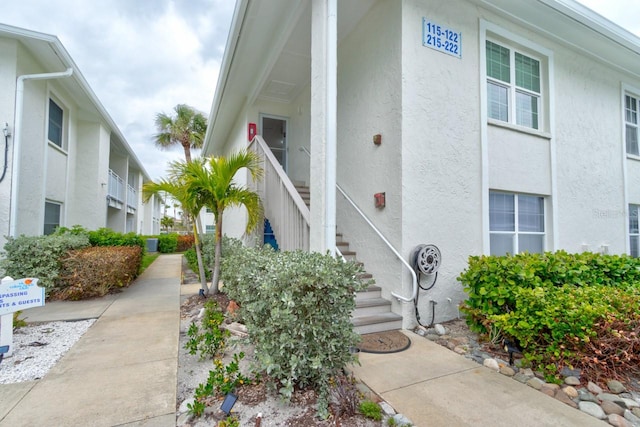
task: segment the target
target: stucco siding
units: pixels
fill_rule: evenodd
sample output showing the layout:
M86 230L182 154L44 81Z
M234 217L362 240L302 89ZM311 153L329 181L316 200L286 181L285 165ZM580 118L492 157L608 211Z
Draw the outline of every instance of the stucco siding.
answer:
M466 1L454 1L448 2L407 0L403 2L402 40L403 122L402 168L403 196L402 216L403 254L408 261L412 251L418 244L436 244L442 253L442 262L436 286L428 292L421 291L419 308L424 324L432 320L429 300L437 301L435 321L440 321L457 316L457 305L465 296L456 278L466 265L468 255L481 253L482 249L482 203L480 133L479 69L478 40L478 11ZM422 17L462 33L462 58L451 56L422 45ZM402 275L405 296L410 295L411 277L405 270ZM413 308L405 304L405 327L414 323Z
M402 141L401 116L402 83L401 78L401 2L381 1L373 6L348 36L341 41L338 51L338 117L337 140L337 183L376 226L396 249L402 246L401 226L402 215L401 154ZM402 292L398 279L402 268L399 262L395 262L393 253L357 213L338 191L337 196L337 228L367 270L374 275L376 281L383 289L383 296L390 297L390 292ZM375 208L374 193L385 193L386 208ZM381 135L381 144L377 145L373 142L374 135ZM400 312L402 307L396 306L393 311Z
M558 170L558 207L559 249L565 249L571 252L580 252L585 244L591 251L600 251L602 245L609 245L610 253L625 253L626 247L624 183L622 149L624 142L621 123L622 118L620 87L622 75L599 63L560 46L553 46L556 53L556 139Z
M3 119L0 123L0 128L4 128L5 122L10 124L10 130L13 134L14 111L13 107L15 98L15 88L16 82L15 78L17 62L17 43L12 40L0 38L0 85L3 89L0 93L0 114ZM13 168L11 156L5 169L0 171L0 176L4 172L4 178L0 183L0 222L0 248L3 247L6 241L5 236L9 235L10 202L11 192L11 180ZM5 140L4 135L0 132L0 141L3 147L1 152L3 152ZM7 141L12 144L12 137ZM8 155L12 154L13 150L11 148Z
M489 188L496 190L514 191L542 195L551 195L551 175L550 140L546 138L521 132L517 132L497 126L489 126L488 131L490 168L489 173Z

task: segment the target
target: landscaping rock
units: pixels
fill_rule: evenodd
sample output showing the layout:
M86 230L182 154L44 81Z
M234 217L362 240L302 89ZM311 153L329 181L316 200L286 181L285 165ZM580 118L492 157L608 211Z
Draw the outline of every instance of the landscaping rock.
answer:
M561 389L569 396L569 397L573 399L578 397L578 391L572 386L566 386Z
M631 411L627 410L626 410L624 414L624 418L628 421L635 427L640 427L640 417L635 416Z
M494 359L488 358L490 359L485 359L483 362L483 366L495 371L498 372L500 368L497 361Z
M379 404L384 414L388 416L392 416L396 415L396 412L393 407L386 402L387 401L383 401L379 403Z
M612 414L616 414L622 416L624 415L625 409L616 403L611 401L606 401L606 400L602 402L601 406L604 411L607 415Z
M593 394L586 390L582 389L581 389L579 390L578 391L578 397L580 401L587 401L597 403L599 404L600 401Z
M596 384L590 381L589 381L587 385L587 389L592 393L596 395L603 393L603 389Z
M561 369L560 375L564 377L578 377L578 379L581 375L581 370L579 369L571 369L565 366L562 370Z
M535 378L535 377L530 379L525 383L528 385L533 388L537 390L540 390L545 383L541 380L539 378Z
M633 425L622 416L621 416L617 414L612 414L608 415L608 420L609 424L615 427L633 427Z
M603 420L607 418L606 414L600 406L595 403L591 402L581 401L578 405L579 409L583 412L596 418Z
M626 387L620 382L616 380L610 380L607 382L607 386L611 392L611 393L615 394L619 394L625 392L626 392Z
M573 376L569 376L565 378L564 382L568 385L575 386L580 385L580 379L577 377Z
M435 331L438 335L442 336L446 334L446 330L445 327L440 324L436 324L434 327Z
M408 426L412 425L411 421L405 416L402 414L397 414L393 416L393 418L396 423L395 425L400 427L403 426Z
M572 400L570 396L566 394L563 390L557 390L557 391L553 397L563 403L567 404L573 408L578 408L578 404L577 404Z
M506 366L501 366L499 370L500 373L506 376L512 377L515 375L515 371L513 368Z

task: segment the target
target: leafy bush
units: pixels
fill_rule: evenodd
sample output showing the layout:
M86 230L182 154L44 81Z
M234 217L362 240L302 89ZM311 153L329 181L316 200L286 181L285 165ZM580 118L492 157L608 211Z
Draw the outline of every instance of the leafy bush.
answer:
M61 260L61 266L58 279L53 293L54 297L62 299L77 300L103 296L115 289L127 286L137 275L140 268L142 256L142 249L138 246L125 246L121 247L93 247L69 251Z
M606 333L602 324L617 324L617 329L611 328L612 336L627 334L632 337L640 322L640 313L636 310L640 303L640 260L626 256L606 255L587 253L573 255L561 251L556 253L532 254L498 257L492 256L470 257L468 268L458 277L469 297L462 309L469 315L467 321L473 330L490 334L499 331L506 336L514 338L520 343L525 360L545 372L548 380L553 380L563 366L586 366L585 354L590 362L601 360L610 344L598 343L594 345L594 340ZM638 366L640 356L614 352L605 363L608 369L616 365ZM621 341L615 345L623 346L625 342Z
M178 234L163 234L158 237L158 251L161 253L173 253L176 251L178 243Z
M44 287L47 293L54 289L61 265L60 260L69 250L83 248L89 246L89 240L86 234L65 234L63 235L37 236L21 236L17 238L8 237L2 255L4 259L0 260L0 269L4 269L4 274L15 278L34 277L39 278L38 285Z
M139 246L143 251L145 248L145 240L139 235L133 232L125 233L127 234L116 232L108 228L101 228L97 230L88 232L89 236L89 240L92 246Z
M182 252L186 251L194 246L195 240L194 236L191 234L187 235L178 235L177 240L177 244L176 251L178 252Z
M303 252L275 252L268 248L258 249L244 248L232 256L223 258L222 277L228 297L238 302L251 339L255 345L256 359L261 368L279 384L281 396L289 399L296 384L301 387L312 386L319 392L318 409L320 417L327 415L330 379L340 373L341 369L355 360L349 349L357 343L359 337L353 330L350 316L355 306L354 292L364 286L357 277L363 268L352 262L343 262L328 255Z
M198 351L200 354L200 358L214 357L219 351L223 350L226 344L226 340L230 334L228 330L219 328L224 321L224 315L218 308L218 303L214 300L209 300L204 305L204 316L201 323L202 329L195 322L190 325L187 334L190 338L185 344L185 349L189 350L190 355L195 355Z

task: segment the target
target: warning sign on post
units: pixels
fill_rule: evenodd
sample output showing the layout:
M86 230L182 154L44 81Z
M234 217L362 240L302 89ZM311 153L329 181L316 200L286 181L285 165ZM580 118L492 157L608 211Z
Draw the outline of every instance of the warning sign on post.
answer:
M0 284L0 315L3 315L30 308L45 305L45 289L41 287L37 286L38 278L24 278L17 280L4 282Z

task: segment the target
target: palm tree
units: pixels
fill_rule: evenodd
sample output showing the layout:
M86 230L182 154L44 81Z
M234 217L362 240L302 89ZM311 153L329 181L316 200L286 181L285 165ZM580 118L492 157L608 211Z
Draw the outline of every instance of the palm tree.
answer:
M206 116L186 104L178 104L174 109L176 116L170 116L164 113L157 113L155 120L155 124L159 132L154 136L156 145L162 149L168 149L175 145L181 145L184 150L186 162L191 162L191 148L202 148L204 136L206 132L207 124Z
M185 180L184 168L189 163L177 162L171 162L169 170L170 179L163 179L158 182L148 182L144 184L142 188L145 202L154 194L158 194L162 192L168 193L181 203L186 214L191 216L196 217L200 211L204 206L204 200L196 193L189 193L189 187ZM198 231L195 220L192 224L194 239L194 245L196 250L201 288L206 295L209 291L206 279L202 254Z
M217 294L220 271L223 214L226 208L236 206L245 206L248 218L245 233L249 233L257 227L262 217L262 206L258 194L246 188L236 184L233 179L237 172L244 168L248 170L253 180L257 181L262 178L263 170L260 165L260 159L255 153L242 150L227 157L211 157L207 159L197 160L187 164L184 170L188 184L190 194L198 194L203 200L205 206L211 209L215 219L215 252L212 283L212 292Z

